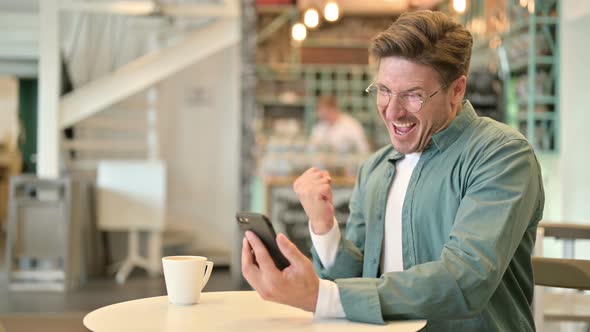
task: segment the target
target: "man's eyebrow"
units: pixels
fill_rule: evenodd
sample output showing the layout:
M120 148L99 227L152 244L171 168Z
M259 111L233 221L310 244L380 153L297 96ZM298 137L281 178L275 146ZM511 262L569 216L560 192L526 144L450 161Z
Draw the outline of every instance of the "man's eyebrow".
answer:
M423 91L427 91L421 86L415 86L408 89L399 92L410 92ZM387 90L388 91L392 92L389 88L382 84L378 82L376 82L375 85L376 85Z
M382 84L378 82L375 82L374 85L382 89L384 89L390 92L392 91L389 88Z
M425 89L423 87L419 86L415 86L413 87L412 87L408 89L403 91L404 92L410 92L421 91L425 91Z

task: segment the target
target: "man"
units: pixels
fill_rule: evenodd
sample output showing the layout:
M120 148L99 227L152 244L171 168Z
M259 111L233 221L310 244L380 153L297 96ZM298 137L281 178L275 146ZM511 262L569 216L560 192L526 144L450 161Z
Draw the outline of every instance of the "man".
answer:
M313 129L311 134L310 143L316 145L325 145L330 146L333 150L341 152L355 152L365 154L369 153L369 146L363 128L359 122L349 115L340 112L336 98L332 96L320 96L316 104L316 109L319 120L319 122Z
M243 274L263 298L315 312L315 317L343 317L355 321L382 323L386 320L420 318L428 320L427 331L535 331L531 307L534 286L531 262L537 224L542 215L544 199L539 166L531 147L522 135L507 126L486 118L479 118L468 101L463 101L472 44L470 33L442 13L421 11L402 15L385 31L374 38L370 50L379 64L376 80L367 90L376 100L378 111L388 131L392 145L377 151L362 165L350 203L350 215L345 236L340 235L334 219L329 174L312 168L295 181L294 188L309 218L313 242L314 265L321 279L315 276L310 263L282 234L277 237L278 244L293 265L281 272L271 265L265 247L249 232L243 244Z

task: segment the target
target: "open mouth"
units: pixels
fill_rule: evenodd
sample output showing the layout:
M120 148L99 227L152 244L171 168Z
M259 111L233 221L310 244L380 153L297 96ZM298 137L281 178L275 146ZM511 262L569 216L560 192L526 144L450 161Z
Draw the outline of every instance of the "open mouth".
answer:
M415 128L416 124L416 123L409 122L403 123L393 123L392 121L392 124L395 134L399 136L406 136Z

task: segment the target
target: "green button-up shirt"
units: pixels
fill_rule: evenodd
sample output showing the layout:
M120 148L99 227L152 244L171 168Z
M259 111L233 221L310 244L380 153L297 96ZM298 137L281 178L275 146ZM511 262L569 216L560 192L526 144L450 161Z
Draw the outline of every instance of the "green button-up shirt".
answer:
M531 307L534 285L531 259L538 222L542 216L544 197L539 164L530 145L522 135L506 125L477 116L468 100L458 115L447 128L433 136L431 144L423 152L411 176L402 209L402 239L404 271L379 274L384 234L384 219L388 192L395 172L395 161L404 157L390 145L373 154L361 167L352 196L346 233L341 240L335 263L329 268L324 268L313 248L314 263L320 277L336 281L346 316L349 320L376 323L399 319L428 319L427 331L535 331Z

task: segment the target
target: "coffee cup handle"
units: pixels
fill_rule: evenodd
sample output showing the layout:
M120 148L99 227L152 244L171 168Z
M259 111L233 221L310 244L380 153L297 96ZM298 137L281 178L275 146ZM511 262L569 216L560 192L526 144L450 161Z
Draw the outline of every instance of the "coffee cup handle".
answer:
M207 261L206 264L206 269L204 278L202 283L202 287L201 290L205 287L208 281L212 271L213 266L213 262L209 261Z

